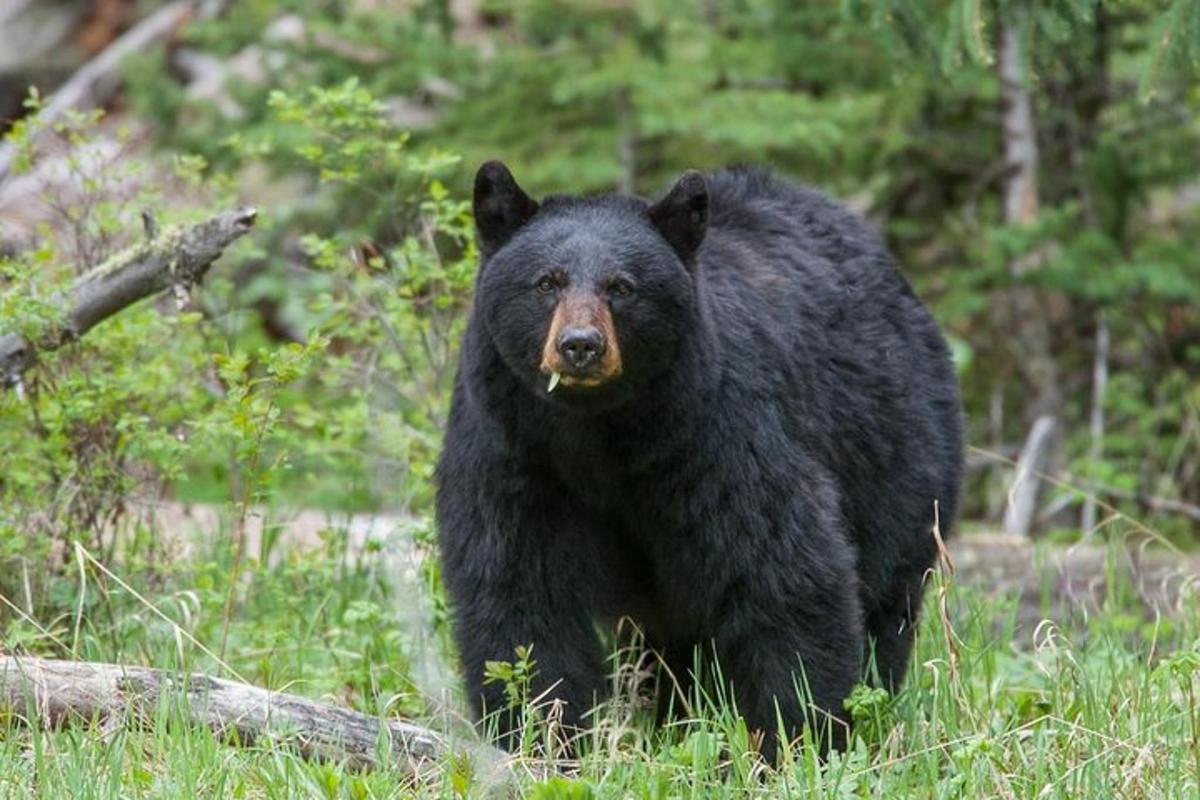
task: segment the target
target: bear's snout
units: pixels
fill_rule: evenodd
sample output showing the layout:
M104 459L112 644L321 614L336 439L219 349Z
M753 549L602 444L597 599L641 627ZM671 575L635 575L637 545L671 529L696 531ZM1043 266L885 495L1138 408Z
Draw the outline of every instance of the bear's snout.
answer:
M606 350L606 344L605 337L595 326L585 327L567 327L560 334L557 345L560 354L566 363L576 370L587 370L597 363Z
M540 369L544 375L559 375L563 385L568 387L591 388L600 386L619 376L622 371L622 361L612 314L607 304L591 292L574 291L567 294L557 305L543 346Z

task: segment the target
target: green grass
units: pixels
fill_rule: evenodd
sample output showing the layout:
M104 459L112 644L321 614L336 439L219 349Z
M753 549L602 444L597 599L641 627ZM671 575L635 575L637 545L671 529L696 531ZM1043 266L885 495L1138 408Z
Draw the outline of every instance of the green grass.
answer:
M754 758L748 733L727 704L708 697L690 697L690 716L657 730L633 700L644 673L631 662L614 671L622 700L603 712L579 762L552 764L527 756L516 769L518 793L537 798L674 798L678 797L927 798L1187 798L1200 796L1200 602L1184 602L1181 616L1154 624L1134 615L1116 591L1107 606L1064 629L1048 622L1036 631L1016 630L1014 604L937 575L930 587L907 688L896 697L865 691L855 696L856 733L850 749L823 762L804 746L787 751L780 770L770 771ZM223 622L230 573L225 541L170 569L153 566L148 553L124 552L114 567L173 625L85 560L83 568L41 587L34 623L4 610L3 649L57 657L113 661L215 672L213 661L187 640L191 637L215 651L225 638L225 661L252 683L349 704L365 712L401 715L462 734L465 723L422 691L419 663L446 664L444 626L428 600L412 615L413 589L396 590L373 553L351 559L334 536L322 550L245 566L228 626ZM205 730L185 725L175 697L148 713L151 725L47 731L0 718L0 797L142 798L146 797L369 798L480 796L485 785L456 760L416 782L400 770L357 773L335 764L308 764L284 743L234 746Z

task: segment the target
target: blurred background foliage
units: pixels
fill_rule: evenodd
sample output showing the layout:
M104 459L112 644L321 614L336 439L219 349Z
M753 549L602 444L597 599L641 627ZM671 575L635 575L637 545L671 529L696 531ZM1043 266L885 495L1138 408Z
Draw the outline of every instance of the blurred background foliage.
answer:
M1200 507L1200 257L1200 5L1188 0L845 0L831 4L776 0L322 0L245 0L221 6L122 62L123 89L97 113L40 133L25 91L33 83L46 96L69 71L49 56L8 65L2 80L11 143L31 156L0 185L0 201L51 156L45 139L75 147L56 169L75 178L88 200L42 193L52 213L1 228L0 300L5 330L52 318L54 290L131 239L138 209L149 204L165 222L188 219L239 198L259 205L264 221L253 237L227 254L181 316L143 305L40 362L20 393L1 393L0 555L26 552L33 530L53 520L58 537L36 537L39 548L87 534L101 542L108 523L130 514L130 496L427 512L433 463L476 262L467 197L475 166L499 156L533 193L623 191L652 196L685 168L761 162L842 198L878 229L952 338L972 444L964 528L999 526L1015 459L1036 418L1052 415L1061 431L1045 467L1063 480L1041 497L1033 527L1042 531L1131 530L1122 509L1178 542L1195 543ZM102 7L123 9L109 40L161 4L50 2L91 31ZM115 166L133 163L150 174L142 183L118 178ZM86 142L116 143L115 149L79 150ZM1027 103L1024 131L1012 112Z

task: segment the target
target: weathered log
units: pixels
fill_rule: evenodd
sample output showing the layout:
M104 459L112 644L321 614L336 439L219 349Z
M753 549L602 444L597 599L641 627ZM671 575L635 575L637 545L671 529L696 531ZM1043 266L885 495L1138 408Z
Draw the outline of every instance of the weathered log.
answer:
M257 213L253 208L246 207L217 214L202 222L184 228L170 228L152 235L148 240L122 251L80 278L65 297L57 298L56 302L66 307L63 324L32 343L17 333L0 334L0 387L11 387L19 383L23 372L33 363L39 350L51 350L80 337L97 324L135 302L165 289L188 288L198 283L227 246L253 228Z
M1151 541L1132 539L1124 545L1106 544L1091 538L1069 546L1040 544L1026 537L984 533L971 533L952 538L948 545L956 567L954 580L959 584L981 592L998 603L1014 603L1019 646L1025 645L1043 620L1053 620L1060 628L1071 629L1106 606L1113 594L1121 595L1128 610L1139 610L1147 622L1187 613L1200 595L1200 557L1183 554L1170 548L1153 545Z
M453 743L445 736L413 723L371 716L290 694L197 674L184 674L137 666L52 660L28 657L0 656L0 712L29 724L59 727L75 724L98 723L106 726L153 723L155 710L164 698L175 703L194 725L206 727L219 736L246 745L267 740L289 745L304 759L338 762L359 770L387 767L421 777L451 754L464 755L491 776L509 760L500 750L473 742Z

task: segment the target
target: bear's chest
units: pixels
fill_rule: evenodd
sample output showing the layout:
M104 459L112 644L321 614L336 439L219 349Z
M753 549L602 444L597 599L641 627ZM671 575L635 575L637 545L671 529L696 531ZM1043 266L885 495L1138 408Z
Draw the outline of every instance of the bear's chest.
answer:
M589 512L596 519L620 520L627 536L653 549L651 542L643 541L648 534L654 540L670 539L673 530L693 527L695 520L677 512L692 505L693 495L704 492L703 485L714 480L713 470L707 470L701 478L696 469L688 469L687 455L711 449L708 442L667 437L657 430L639 430L637 437L630 437L627 431L595 426L554 430L543 441L543 463L547 465L564 497L563 507L575 517Z
M566 494L569 508L586 509L596 513L615 514L621 509L624 493L625 473L619 455L608 440L592 431L561 431L545 441L546 459L554 475Z

